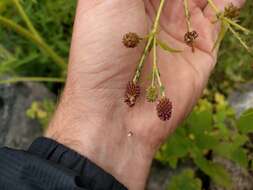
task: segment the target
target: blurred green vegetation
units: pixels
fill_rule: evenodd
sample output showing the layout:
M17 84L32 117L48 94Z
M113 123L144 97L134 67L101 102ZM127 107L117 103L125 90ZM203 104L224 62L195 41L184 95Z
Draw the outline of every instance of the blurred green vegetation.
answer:
M236 164L244 168L247 173L252 172L253 166L252 160L253 156L252 149L253 146L251 138L253 131L253 110L248 110L237 119L234 111L229 105L227 101L227 97L230 92L235 89L241 84L253 80L253 58L240 44L235 38L230 35L226 35L219 54L218 64L213 74L203 97L187 120L175 132L162 147L155 158L166 167L176 169L181 163L191 160L196 169L187 169L178 175L173 177L168 185L168 190L191 190L208 189L203 183L203 175L209 177L214 183L227 189L232 189L233 183L230 175L223 166L213 161L213 157L220 156L232 161ZM1 78L10 77L9 83L21 80L40 80L46 78L51 81L64 82L66 64L68 56L76 4L76 0L69 1L57 0L0 0L0 74ZM27 116L34 119L38 119L43 126L46 126L54 110L55 104L52 100L45 100L41 102L34 102L29 110L27 110ZM253 1L248 0L242 11L240 18L241 24L253 31ZM46 84L50 90L57 94L62 85ZM243 37L250 47L253 47L253 40L252 35ZM202 175L197 174L200 169ZM18 76L24 76L27 78L21 78Z
M12 27L6 26L1 22L0 33L0 43L2 46L3 50L0 49L0 58L7 58L0 64L0 74L10 74L16 76L25 76L64 77L64 68L53 59L45 50L33 42L29 37L25 37L21 34L14 31ZM48 0L28 0L24 1L20 1L20 4L29 18L34 27L39 33L41 37L53 51L56 54L66 63L67 61L69 50L76 3L76 0L66 2L61 0L50 1ZM18 0L1 0L0 5L0 22L3 17L20 24L23 28L28 29L28 28L18 12L18 9L13 2ZM8 51L9 57L1 56L4 52Z

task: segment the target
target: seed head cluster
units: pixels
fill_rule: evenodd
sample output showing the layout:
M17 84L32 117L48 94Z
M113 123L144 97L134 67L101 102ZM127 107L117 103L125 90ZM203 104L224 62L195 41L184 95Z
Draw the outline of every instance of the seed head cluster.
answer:
M140 37L135 33L131 32L128 33L123 36L123 44L126 46L124 47L130 48L134 48L138 46L136 45L138 45L140 41Z
M158 101L157 108L157 114L159 118L163 121L166 121L170 119L172 114L172 104L169 99L165 97L165 96L162 92L161 94L160 86L158 87L156 82L155 81L155 80L159 80L154 78L152 80L152 84L147 88L146 93L146 98L148 102L156 102L160 95L162 98ZM137 100L140 95L141 91L139 84L138 86L139 81L139 77L136 76L140 75L142 66L138 65L137 69L136 70L134 78L127 84L125 93L124 98L124 102L130 107L136 106L135 105ZM140 42L141 38L135 33L131 32L124 34L122 41L125 47L128 48L133 48L137 46ZM152 72L152 77L154 77L153 73ZM151 48L150 46L149 49Z

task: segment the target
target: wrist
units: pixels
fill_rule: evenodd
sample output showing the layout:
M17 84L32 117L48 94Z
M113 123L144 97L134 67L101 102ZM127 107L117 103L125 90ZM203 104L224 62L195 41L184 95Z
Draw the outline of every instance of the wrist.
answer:
M129 189L134 190L144 189L147 178L154 153L153 149L140 142L138 138L134 135L130 137L128 135L128 131L120 110L111 104L111 109L107 112L101 111L100 108L94 108L91 103L84 102L85 98L80 99L66 89L53 119L46 134L46 136L55 140L65 145L86 157L112 175ZM97 100L101 99L96 97Z

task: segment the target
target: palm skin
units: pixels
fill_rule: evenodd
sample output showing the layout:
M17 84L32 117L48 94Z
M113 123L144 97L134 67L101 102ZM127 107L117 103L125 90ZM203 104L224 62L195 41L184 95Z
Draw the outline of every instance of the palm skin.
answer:
M122 44L122 36L128 32L135 32L142 36L148 35L157 10L160 0L99 0L93 1L79 0L73 36L67 82L60 105L48 131L48 136L52 136L66 144L76 130L75 138L81 140L83 145L96 141L100 141L106 151L120 150L110 159L118 162L122 156L126 160L139 160L143 161L147 157L151 159L161 144L190 112L201 94L216 63L217 52L211 51L218 33L218 27L212 23L213 13L205 0L189 0L191 13L192 27L200 34L196 42L196 49L195 53L182 41L187 29L183 8L183 0L167 0L160 20L159 39L173 47L185 51L172 54L158 48L158 59L162 82L166 88L166 95L173 103L173 114L171 120L166 122L160 121L156 113L156 104L147 103L145 96L145 90L151 82L147 79L151 71L152 56L148 57L143 70L140 85L142 89L142 93L134 108L129 108L124 102L124 95L127 83L131 80L143 50L145 43L134 49L127 49ZM97 155L93 157L92 150L84 146L76 149L87 156L103 168L110 172L131 189L142 189L144 184L131 185L131 179L125 180L122 174ZM223 8L230 1L216 0L217 7ZM234 5L242 6L242 0L233 0ZM100 149L100 145L93 144L93 149ZM134 132L132 137L127 136L129 131ZM133 181L137 182L133 175ZM60 127L56 123L61 123ZM65 131L64 135L61 131Z

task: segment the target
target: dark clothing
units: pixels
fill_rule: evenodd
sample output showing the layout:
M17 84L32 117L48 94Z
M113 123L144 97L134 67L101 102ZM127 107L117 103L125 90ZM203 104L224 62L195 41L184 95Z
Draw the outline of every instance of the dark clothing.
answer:
M104 171L86 158L85 158L74 151L50 139L44 138L37 138L27 151L22 151L5 148L0 149L0 190L125 190L127 189L113 177Z

